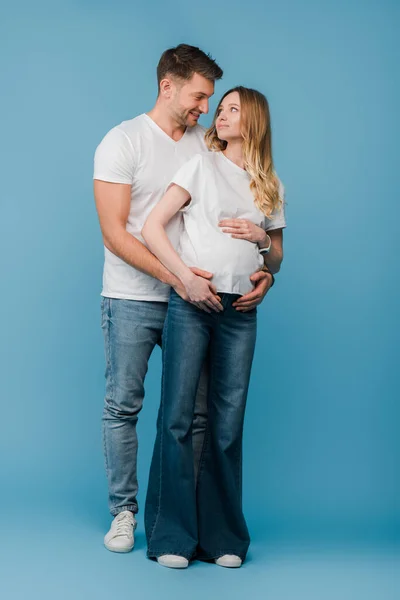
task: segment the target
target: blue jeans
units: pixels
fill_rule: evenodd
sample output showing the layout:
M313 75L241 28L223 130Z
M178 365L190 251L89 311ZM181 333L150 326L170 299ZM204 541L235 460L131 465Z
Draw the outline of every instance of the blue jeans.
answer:
M221 294L224 312L208 314L182 299L172 291L164 330L162 395L157 426L157 434L151 466L145 513L145 523L149 557L157 557L163 554L175 554L188 558L212 559L227 554L236 554L244 560L250 540L242 509L242 437L245 408L256 337L256 309L242 314L231 306L237 295ZM208 351L210 355L208 399L208 417L205 442L200 462L197 485L193 465L192 425L197 387L203 363Z
M102 327L104 333L106 365L106 391L103 414L103 439L105 462L109 493L109 509L113 516L124 510L138 511L137 495L138 491L137 470L137 458L138 442L136 430L138 415L142 408L144 396L144 382L148 367L148 361L153 350L157 344L161 345L163 328L168 306L167 302L152 302L104 298L101 299ZM196 468L198 464L203 445L207 414L207 373L205 364L197 395L193 439Z

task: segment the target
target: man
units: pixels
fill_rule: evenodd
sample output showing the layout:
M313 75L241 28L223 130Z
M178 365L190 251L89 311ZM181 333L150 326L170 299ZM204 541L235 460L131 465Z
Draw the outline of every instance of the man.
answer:
M214 82L222 77L223 72L213 59L197 48L183 44L164 52L157 67L158 97L154 108L148 113L122 123L108 133L96 150L94 172L94 193L105 249L102 298L102 324L105 340L106 362L106 392L103 416L103 433L105 460L109 491L109 507L114 519L104 541L109 551L128 552L134 547L135 514L137 510L137 441L136 426L144 395L144 381L150 356L156 344L160 344L171 286L186 300L184 286L147 250L140 232L149 213L164 194L166 186L178 168L195 154L206 150L204 131L197 123L201 114L209 112L208 102L214 91ZM199 386L195 421L193 425L193 443L196 464L201 450L206 418L205 384ZM261 302L272 282L272 275L260 271L251 278L257 286L250 294L241 298L242 304L238 309L248 309ZM178 244L181 222L178 218L170 224L168 233L173 245ZM192 267L195 273L209 279L213 275Z

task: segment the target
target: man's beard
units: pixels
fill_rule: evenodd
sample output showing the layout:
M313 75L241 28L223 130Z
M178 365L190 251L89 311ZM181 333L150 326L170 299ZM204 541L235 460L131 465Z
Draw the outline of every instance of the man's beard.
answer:
M188 120L189 114L191 111L187 109L184 109L180 107L176 107L178 108L174 110L174 117L177 122L180 125L186 127L191 127L195 125L189 123Z

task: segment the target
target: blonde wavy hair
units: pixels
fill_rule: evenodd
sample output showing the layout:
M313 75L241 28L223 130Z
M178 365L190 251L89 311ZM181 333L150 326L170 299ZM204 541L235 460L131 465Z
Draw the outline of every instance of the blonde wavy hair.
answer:
M240 97L241 127L241 133L243 137L243 149L244 166L251 178L250 187L255 199L255 204L267 218L271 218L273 212L281 206L282 202L279 193L279 181L274 169L272 154L271 126L269 106L266 97L258 91L240 86L238 86L227 91L222 98L215 113L211 127L206 131L205 138L208 148L213 151L222 151L226 149L227 142L219 139L215 125L217 119L219 107L227 95L233 92L238 92Z

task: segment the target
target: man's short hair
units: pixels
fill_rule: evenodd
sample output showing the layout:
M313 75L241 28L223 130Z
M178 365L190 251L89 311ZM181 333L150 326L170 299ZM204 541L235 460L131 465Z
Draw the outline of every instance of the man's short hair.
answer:
M188 81L196 73L213 82L222 78L223 72L212 57L196 47L185 44L181 44L176 47L166 50L161 57L157 67L157 72L158 86L167 75L171 75L179 79Z

